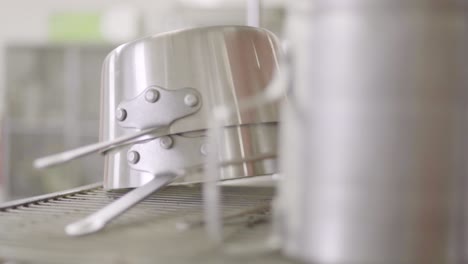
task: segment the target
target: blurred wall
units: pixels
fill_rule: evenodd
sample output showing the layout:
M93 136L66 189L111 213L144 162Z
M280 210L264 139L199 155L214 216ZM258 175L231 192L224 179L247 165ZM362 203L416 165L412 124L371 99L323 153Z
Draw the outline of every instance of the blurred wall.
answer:
M0 0L0 122L3 118L5 109L5 66L5 53L6 47L13 44L24 45L47 45L50 41L50 19L53 14L68 12L93 12L104 13L117 6L121 5L131 7L139 11L142 28L139 35L143 36L180 28L187 27L226 24L245 24L246 16L246 0L138 0L126 1L104 0L16 0L12 1ZM263 13L261 25L275 32L281 31L282 17L281 9L286 0L262 0ZM5 179L2 180L0 174L0 201L4 199L5 189ZM3 177L13 177L15 172L11 172L12 175L3 175ZM110 43L116 45L121 43ZM2 139L0 135L0 145Z
M176 11L182 8L189 9L198 9L192 14L204 9L214 9L218 8L227 9L234 9L243 12L245 5L245 0L136 0L126 1L104 0L16 0L10 1L4 0L0 0L0 62L4 61L4 45L8 42L33 43L41 43L48 42L49 16L55 12L74 11L105 11L116 5L122 4L129 5L138 8L142 15L143 29L143 35L152 34L176 28L178 24L185 27L190 21L183 22L187 18L179 17L181 13ZM286 0L262 0L263 7L270 8L280 7L284 4ZM4 90L4 64L0 63L0 103ZM205 14L200 12L199 18L205 17L205 20L209 21L209 17L218 14L220 20L223 14L218 12L208 12L208 19ZM4 104L0 104L0 114L2 113ZM217 18L212 18L214 24Z
M173 8L175 1L155 1L141 0L125 1L101 0L25 0L3 1L0 1L0 61L4 62L4 47L6 43L43 43L48 42L49 30L49 16L55 12L74 11L104 11L119 3L129 3L141 10L143 17L144 23L148 25L154 25L154 29L144 29L149 32L158 28L157 23L152 23L155 16L157 17L167 12L167 10ZM4 91L4 64L0 62L0 99ZM3 108L4 104L0 104L0 113L3 112ZM145 21L147 19L151 21Z

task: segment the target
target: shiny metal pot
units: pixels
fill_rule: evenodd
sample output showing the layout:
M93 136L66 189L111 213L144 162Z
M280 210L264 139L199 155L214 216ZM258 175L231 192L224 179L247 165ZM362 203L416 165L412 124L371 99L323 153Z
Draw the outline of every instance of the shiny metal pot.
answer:
M278 67L276 52L278 48L276 37L267 30L241 26L216 26L175 31L141 39L122 45L109 54L104 63L102 75L101 102L101 142L36 160L34 165L37 169L61 164L92 153L101 152L105 157L105 172L103 184L105 189L136 188L98 211L66 226L66 233L73 236L85 235L99 231L111 221L153 193L174 182L199 182L204 179L201 174L207 154L216 155L216 180L230 179L271 174L276 172L277 105L273 104L263 104L248 111L241 111L243 103L263 92ZM224 108L237 114L224 118L219 125L213 110ZM207 137L209 127L218 132Z
M259 93L267 86L277 68L276 54L278 46L276 37L267 30L242 26L217 26L175 31L141 39L122 45L109 54L104 63L102 75L101 141L109 141L145 129L157 127L164 128L164 132L156 137L147 136L133 141L131 145L116 151L109 151L105 156L104 188L111 189L138 187L149 181L159 172L203 163L204 155L204 139L213 108L220 105L236 105L244 99ZM225 159L237 159L266 152L276 152L276 137L277 107L273 103L245 113L241 113L224 121L226 146L221 154ZM225 179L257 175L272 174L275 170L272 160L248 162L247 163L224 168L220 178ZM201 178L191 175L191 180L201 181ZM186 136L189 132L197 136Z
M281 179L277 212L282 249L285 254L309 263L326 264L364 263L417 264L467 263L467 239L468 150L468 24L467 1L443 1L421 0L400 1L388 0L357 0L343 1L317 0L312 2L301 1L291 10L288 32L291 43L291 59L294 72L292 89L282 118L281 159Z

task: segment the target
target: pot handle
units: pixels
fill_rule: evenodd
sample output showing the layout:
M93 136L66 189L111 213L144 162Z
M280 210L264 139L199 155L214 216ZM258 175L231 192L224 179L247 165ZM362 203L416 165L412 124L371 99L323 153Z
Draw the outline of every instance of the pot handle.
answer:
M143 140L160 137L167 134L167 127L156 127L154 128L146 129L132 134L119 137L109 141L96 143L70 150L60 153L40 158L34 161L34 167L37 169L41 169L62 164L87 155L99 152L104 153L111 150L122 147L130 143L134 143L134 139L137 139L146 135L149 135L149 138L145 137Z

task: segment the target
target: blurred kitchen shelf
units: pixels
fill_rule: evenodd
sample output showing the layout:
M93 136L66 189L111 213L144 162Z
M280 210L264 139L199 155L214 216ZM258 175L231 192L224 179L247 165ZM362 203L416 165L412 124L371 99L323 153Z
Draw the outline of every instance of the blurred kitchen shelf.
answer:
M222 186L222 205L224 228L224 242L222 246L213 244L206 235L203 223L202 190L200 184L190 185L170 186L152 195L111 223L102 231L92 235L80 237L68 237L64 232L64 228L67 224L90 214L122 196L123 192L105 192L99 185L95 185L50 195L0 205L0 226L7 227L0 230L0 261L26 263L190 263L214 263L289 264L296 263L284 258L271 247L272 222L271 203L275 190L270 187Z
M8 199L23 197L56 191L101 180L102 176L102 161L101 157L86 158L73 164L44 171L33 170L32 161L39 157L98 141L99 126L101 66L104 59L114 47L110 45L74 44L52 44L8 44L5 51L5 83L6 107L2 123L2 174L0 178Z
M58 120L49 120L41 124L37 123L36 124L25 122L23 122L20 120L9 119L4 122L8 124L11 133L24 134L56 134L60 135L63 134L63 122ZM96 137L99 129L96 126L96 120L81 120L80 123L80 127L82 130L82 135L90 137Z

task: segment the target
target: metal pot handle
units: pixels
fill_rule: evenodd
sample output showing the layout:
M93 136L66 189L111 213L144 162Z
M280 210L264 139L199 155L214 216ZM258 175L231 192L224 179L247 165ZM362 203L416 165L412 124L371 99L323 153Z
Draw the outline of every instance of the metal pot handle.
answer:
M60 153L40 158L34 161L34 168L41 169L62 164L70 161L90 154L99 152L104 153L114 149L122 147L128 144L135 143L134 139L138 139L146 135L150 136L139 140L145 140L160 137L168 134L167 127L156 127L154 128L146 129L132 134L123 136L109 141L96 143L70 150Z
M153 180L129 192L117 200L111 203L105 207L83 219L81 219L66 226L66 233L71 236L80 236L94 233L105 227L108 223L127 211L128 210L153 193L170 184L178 178L184 177L187 174L201 171L203 168L203 163L182 169L172 171L168 171L156 174ZM221 167L240 164L247 161L253 161L276 157L275 153L266 153L262 155L252 156L247 158L227 160L219 163L220 168Z
M175 121L179 119L193 114L200 110L202 105L201 96L196 89L187 87L174 90L169 90L155 85L151 85L134 98L121 102L118 108L120 115L117 119L122 127L127 128L137 128L142 130L133 134L123 136L109 141L96 143L50 156L41 158L34 161L34 167L39 169L61 164L96 152L104 152L130 144L135 143L134 139L143 140L151 139L163 136L168 134L168 127ZM134 114L129 116L126 113L130 110L135 113L143 113L148 112L163 113L158 119L149 118L145 115ZM177 111L171 111L167 112L166 109L170 109L174 104L183 102ZM138 138L148 135L149 136L141 139Z

